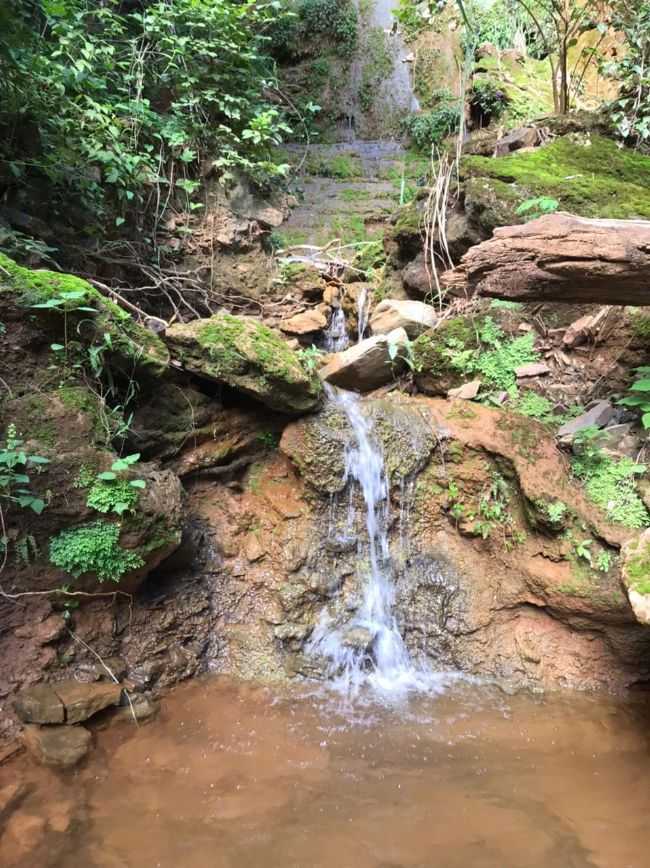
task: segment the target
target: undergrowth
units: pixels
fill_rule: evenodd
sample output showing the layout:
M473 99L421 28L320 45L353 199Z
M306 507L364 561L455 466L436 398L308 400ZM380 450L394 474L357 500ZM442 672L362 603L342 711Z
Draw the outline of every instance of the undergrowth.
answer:
M124 549L119 545L120 525L100 520L72 529L63 531L51 540L49 546L50 562L76 578L87 573L94 573L100 582L109 581L118 582L128 572L144 565L144 560L137 552Z

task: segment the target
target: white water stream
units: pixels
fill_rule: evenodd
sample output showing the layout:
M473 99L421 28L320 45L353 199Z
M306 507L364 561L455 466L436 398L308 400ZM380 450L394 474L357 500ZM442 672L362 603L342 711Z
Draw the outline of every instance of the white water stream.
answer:
M394 578L392 572L388 538L390 494L381 444L374 434L371 420L364 412L362 401L357 394L328 387L328 399L345 415L352 430L352 437L346 449L345 464L345 483L359 486L365 507L366 540L358 540L359 567L366 573L362 577L362 598L351 619L340 625L325 609L307 647L308 653L327 660L327 673L336 688L349 695L356 695L364 684L386 697L399 697L410 691L429 691L441 688L445 677L419 667L411 658L399 630L394 611ZM351 495L347 533L349 537L355 536L354 514Z

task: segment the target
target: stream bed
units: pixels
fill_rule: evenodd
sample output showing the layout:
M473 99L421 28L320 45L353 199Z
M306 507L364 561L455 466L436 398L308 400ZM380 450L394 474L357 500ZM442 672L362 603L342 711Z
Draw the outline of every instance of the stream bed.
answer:
M21 809L34 815L55 809L65 787L72 818L44 841L43 860L30 864L78 868L396 868L646 868L650 846L650 771L648 703L582 695L508 696L493 687L458 680L437 696L415 697L395 709L359 700L347 708L338 695L296 689L261 687L212 676L178 688L165 698L159 718L136 729L129 721L96 730L94 750L86 766L64 778L21 760L0 769L0 787L18 773L34 787Z

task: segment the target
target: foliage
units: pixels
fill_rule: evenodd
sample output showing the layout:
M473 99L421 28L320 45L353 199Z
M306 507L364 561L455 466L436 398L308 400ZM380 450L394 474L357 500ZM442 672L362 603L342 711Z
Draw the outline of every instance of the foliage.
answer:
M641 413L641 423L645 429L650 429L650 393L650 367L640 367L635 369L640 376L630 387L631 394L617 402L620 404L634 409Z
M610 521L632 528L643 528L650 524L650 517L644 504L637 491L636 478L647 470L645 465L636 464L632 459L626 457L616 460L605 454L597 445L599 433L596 429L584 429L576 439L574 445L577 453L572 462L572 469L575 476L584 482L587 495L597 505L605 511Z
M434 108L429 111L411 115L403 121L403 130L412 140L416 148L422 151L430 151L432 147L440 145L444 138L457 131L460 121L460 111L458 102L449 91L442 91L434 96L436 104Z
M503 113L508 103L508 99L505 93L494 83L488 79L476 79L468 95L470 105L479 113L484 125L488 124L493 120L498 120Z
M562 523L568 509L567 505L562 501L558 500L547 504L545 508L546 515L551 524L558 525Z
M525 390L519 397L514 408L521 414L528 417L537 419L543 422L550 422L554 420L553 407L553 403L543 396L532 390Z
M528 199L521 203L516 209L516 214L521 215L527 215L527 219L533 219L548 214L554 213L559 207L559 202L554 198L547 196L542 196Z
M274 56L281 60L289 60L311 51L315 45L319 54L324 54L323 41L337 54L347 59L356 48L358 36L358 16L356 6L349 0L298 0L293 3L288 15L280 16L270 24L269 31L270 48Z
M635 0L617 0L612 7L612 25L625 38L625 49L601 64L604 73L620 84L619 95L608 105L609 112L621 139L627 144L648 149L650 145L650 4Z
M361 72L361 79L358 94L359 104L364 111L370 111L381 83L389 77L393 70L394 64L394 58L388 43L386 34L381 26L368 29L364 29L362 50L363 54L363 62Z
M119 515L134 511L139 498L139 492L147 486L143 479L134 479L128 480L117 476L121 473L126 471L139 460L139 453L134 453L123 458L119 458L112 463L111 470L99 473L91 484L86 503L88 507L103 513L113 512Z
M311 346L299 349L297 353L300 362L306 371L311 374L315 372L318 369L322 355L321 350L312 344Z
M28 453L24 448L24 441L18 437L14 424L8 424L4 445L0 444L0 505L4 502L9 504L14 503L23 508L28 508L39 515L45 507L45 502L30 490L30 475L25 471L47 464L49 460L41 456Z
M476 352L472 361L473 372L480 376L488 386L508 390L516 385L515 371L519 366L538 360L538 355L534 349L535 334L531 332L513 339L506 339L499 327L494 325L490 318L486 317L490 322L490 329L481 331L479 338L482 344L490 349Z
M197 188L200 162L209 156L224 180L234 171L242 171L261 182L285 170L272 161L269 150L288 131L276 106L267 101L266 90L272 83L271 65L264 53L266 23L285 14L273 3L233 2L229 0L158 0L144 5L120 3L114 0L99 4L84 0L11 0L0 18L0 154L15 185L34 184L47 192L54 214L67 215L72 205L82 206L88 226L113 223L140 230L134 215L146 212L156 223L165 204L177 197L186 203Z
M119 545L120 525L100 520L79 527L63 531L50 541L49 552L50 562L76 578L87 573L94 573L100 582L109 581L118 582L128 572L144 565L144 560L137 552L124 549Z

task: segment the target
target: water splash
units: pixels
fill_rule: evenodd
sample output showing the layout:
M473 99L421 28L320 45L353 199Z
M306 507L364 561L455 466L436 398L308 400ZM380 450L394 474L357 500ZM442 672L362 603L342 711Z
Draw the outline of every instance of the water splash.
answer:
M308 653L325 659L327 672L335 687L347 694L356 695L364 684L386 697L400 697L411 691L429 691L440 687L441 677L418 667L411 659L398 627L394 613L394 586L388 540L390 493L381 444L374 434L371 420L364 413L359 395L328 387L328 397L345 415L354 434L346 449L344 482L359 487L365 506L366 540L359 543L368 553L368 563L360 600L351 619L342 625L325 610L306 648ZM348 512L348 536L354 536L353 511Z

